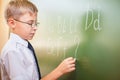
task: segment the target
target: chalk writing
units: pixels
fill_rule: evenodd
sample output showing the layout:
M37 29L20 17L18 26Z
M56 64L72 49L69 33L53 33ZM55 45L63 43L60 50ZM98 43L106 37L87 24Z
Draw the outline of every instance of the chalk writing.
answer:
M94 27L92 28L96 31L100 31L102 29L100 25L100 10L97 10L97 11L93 9L88 9L87 12L86 17L85 30L87 30L91 27Z
M80 44L80 40L79 36L75 36L74 41L74 42L76 45L75 51L74 54L74 58L78 59L77 58L78 50Z
M54 35L54 37L52 37L48 38L47 43L47 54L50 54L54 56L61 57L59 58L63 59L67 57L67 55L65 55L70 53L67 53L67 50L69 50L70 46L72 47L74 46L72 53L74 58L78 59L78 54L80 54L78 50L79 50L80 42L80 34L81 30L80 32L81 27L80 29L81 25L80 27L81 23L80 25L81 19L79 17L71 16L66 16L68 17L62 16L55 16L54 19L50 20L48 19L47 23L48 27L47 29L49 34ZM97 9L88 8L88 9L85 16L86 16L85 19L85 31L86 31L91 28L96 31L100 31L102 28L100 22L101 24L101 16L100 9L95 10ZM66 41L68 40L69 37L70 39L70 41ZM69 45L70 43L71 45Z
M79 21L80 20L76 17L71 16L67 17L61 16L57 16L55 17L54 18L54 19L50 21L49 22L49 18L48 16L48 19L45 20L48 20L48 21L46 21L47 23L47 29L49 33L63 34L71 34L79 32L77 31L79 26L78 27Z

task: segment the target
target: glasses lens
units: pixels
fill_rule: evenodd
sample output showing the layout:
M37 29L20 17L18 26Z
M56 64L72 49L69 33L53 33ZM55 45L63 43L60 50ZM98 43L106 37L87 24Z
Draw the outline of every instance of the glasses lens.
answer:
M31 25L33 26L31 27L39 27L40 25L40 23L36 23Z

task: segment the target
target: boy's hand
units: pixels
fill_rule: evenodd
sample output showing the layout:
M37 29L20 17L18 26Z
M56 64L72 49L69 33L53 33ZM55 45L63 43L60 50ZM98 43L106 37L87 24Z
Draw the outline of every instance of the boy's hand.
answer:
M40 80L57 80L58 78L66 73L71 72L75 70L75 61L77 60L71 57L64 59L55 70L54 70L49 74Z
M58 70L56 71L59 71L61 75L65 74L66 73L71 72L75 70L75 63L76 59L71 57L64 59L56 69Z

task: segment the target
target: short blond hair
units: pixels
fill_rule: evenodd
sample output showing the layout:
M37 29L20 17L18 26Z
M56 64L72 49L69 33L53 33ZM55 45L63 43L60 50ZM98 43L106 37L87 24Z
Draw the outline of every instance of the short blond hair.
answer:
M39 12L38 11L38 10L36 6L34 4L27 0L11 0L8 4L5 11L5 17L6 21L10 18L20 19L18 18L27 12L31 14Z

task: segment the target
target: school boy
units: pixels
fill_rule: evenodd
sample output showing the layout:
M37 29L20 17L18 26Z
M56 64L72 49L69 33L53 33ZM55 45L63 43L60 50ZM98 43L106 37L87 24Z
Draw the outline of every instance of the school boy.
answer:
M60 63L57 68L56 68L50 73L44 77L41 78L41 76L39 68L34 50L32 46L29 42L28 40L31 40L35 34L35 31L36 33L38 23L37 22L37 13L38 11L35 5L29 1L27 0L11 0L8 4L8 5L5 11L5 18L9 27L10 27L10 31L11 31L9 40L7 42L2 50L0 58L1 64L1 68L2 80L56 80L63 75L69 72L71 72L75 70L75 59L71 57L67 58Z

